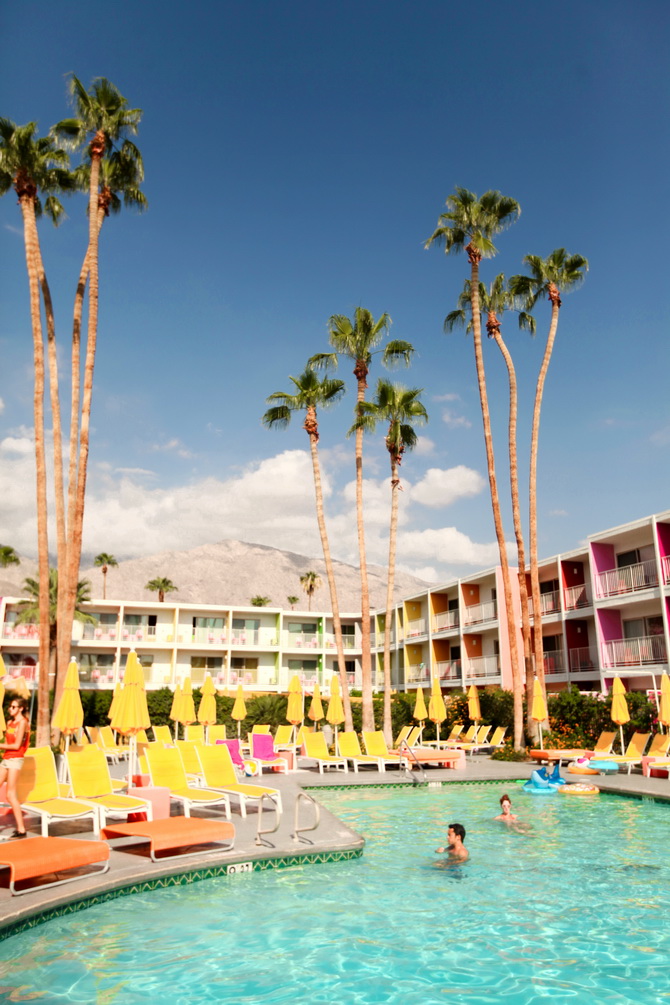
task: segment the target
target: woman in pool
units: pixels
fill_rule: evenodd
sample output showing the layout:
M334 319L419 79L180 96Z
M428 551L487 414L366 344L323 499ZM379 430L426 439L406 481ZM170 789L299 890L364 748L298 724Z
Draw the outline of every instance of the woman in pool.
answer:
M7 799L13 811L17 829L9 836L13 839L20 838L26 838L25 824L17 793L17 784L20 771L24 761L24 756L29 745L30 733L29 723L25 713L27 709L27 701L21 697L16 697L11 702L8 709L9 716L5 736L5 742L0 744L0 750L4 751L2 763L0 765L0 785L7 781Z
M493 819L509 824L515 823L519 820L516 814L512 813L511 802L510 797L506 794L504 794L500 799L501 813Z

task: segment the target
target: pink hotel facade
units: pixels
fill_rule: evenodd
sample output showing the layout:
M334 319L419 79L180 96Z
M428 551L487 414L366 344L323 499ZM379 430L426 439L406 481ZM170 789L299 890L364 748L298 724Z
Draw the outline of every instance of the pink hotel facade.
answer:
M220 689L241 685L251 693L283 692L293 674L301 677L308 692L317 680L326 695L337 664L331 614L266 608L129 601L95 600L84 606L95 621L73 626L73 654L78 660L83 688L109 688L122 678L128 652L134 647L144 668L146 687L173 686L188 674L197 687L209 671ZM615 675L622 678L628 690L656 688L660 674L668 669L670 639L670 510L587 537L583 546L540 562L544 666L548 688L556 690L575 684L585 691L608 690ZM396 606L391 627L392 680L395 689L414 690L438 676L444 691L472 684L510 686L509 627L506 621L500 568L493 568L410 595ZM34 683L38 650L38 626L17 623L18 598L0 598L0 651L7 671L6 684L21 674ZM342 615L349 686L360 687L361 632L359 615ZM379 690L383 684L384 611L374 611L371 618L374 684ZM518 584L513 575L514 630L522 654Z

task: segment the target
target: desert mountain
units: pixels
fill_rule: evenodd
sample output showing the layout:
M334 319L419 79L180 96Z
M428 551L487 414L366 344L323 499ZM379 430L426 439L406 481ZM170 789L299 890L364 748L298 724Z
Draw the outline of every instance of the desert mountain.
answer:
M299 576L313 569L321 578L324 584L314 595L311 606L315 610L327 610L331 607L323 560L265 546L232 540L225 540L186 551L167 551L151 556L126 560L109 569L107 577L107 599L134 601L157 599L157 594L144 589L147 582L158 577L169 578L179 589L167 596L166 600L217 605L248 605L254 595L268 596L272 607L288 607L287 597L292 595L300 597L295 610L307 610L307 599L300 586ZM354 614L361 609L358 568L335 561L335 571L340 611ZM23 559L21 565L0 570L0 595L21 595L21 584L26 576L36 576L36 563ZM368 566L372 608L384 608L386 601L386 570L376 566ZM427 588L424 582L406 573L396 572L395 599ZM103 578L100 568L82 567L81 577L91 581L93 598L101 599Z

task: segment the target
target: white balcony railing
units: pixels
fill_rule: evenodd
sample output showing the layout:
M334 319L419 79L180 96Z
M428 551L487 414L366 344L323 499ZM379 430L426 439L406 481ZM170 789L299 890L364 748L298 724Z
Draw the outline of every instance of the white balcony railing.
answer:
M11 689L11 685L12 681L19 677L23 676L27 683L36 683L37 679L37 666L34 664L22 664L7 666L7 673L5 677L1 679L7 689Z
M39 638L39 627L37 624L27 623L5 622L3 626L3 638L26 640L38 642Z
M426 634L426 620L422 618L413 621L409 621L406 628L405 633L406 638L419 636Z
M350 635L343 635L342 638L344 651L360 648L360 641L357 641L356 636ZM335 638L334 634L329 633L324 635L324 643L326 648L331 650L336 648Z
M116 641L118 637L118 625L83 624L81 634L82 640L89 641L98 641L103 642Z
M458 610L450 610L436 614L433 620L433 632L436 633L458 628L459 624L459 614Z
M590 606L591 602L589 590L586 584L582 584L564 588L564 603L566 611L576 610L585 607Z
M405 683L415 683L424 684L430 682L430 672L428 666L424 664L406 664L404 668L405 678Z
M497 619L497 605L496 601L491 601L485 603L477 604L466 607L464 613L464 625L470 625Z
M285 649L315 649L319 647L319 638L317 634L311 633L283 632L283 645Z
M662 568L663 578L665 584L670 584L670 555L666 556L663 556L661 560L662 564Z
M632 565L610 570L599 574L596 579L598 593L599 597L610 597L637 591L658 585L658 578L655 560L648 560L643 562Z
M496 655L477 657L468 659L466 665L466 678L498 677L500 673L498 659Z
M442 680L460 680L462 664L460 659L447 661L438 661L435 665L435 674Z
M544 673L548 675L555 674L564 674L566 671L566 666L564 654L562 650L555 650L543 652L543 661Z
M371 635L371 646L374 648L381 648L385 645L386 632L378 632L378 633ZM390 645L393 646L395 641L394 631L390 632Z
M569 668L571 672L581 672L594 670L598 670L597 650L595 646L588 646L571 649L569 651Z
M204 645L226 645L229 640L229 634L225 628L211 628L199 626L191 629L190 640L192 643ZM165 634L164 641L169 642L173 641L173 634L171 630Z
M638 666L650 664L663 664L667 662L665 640L662 635L650 636L626 639L612 640L603 643L603 662L605 667L620 666Z
M230 668L217 675L217 687L235 686L239 684L251 686L276 686L278 682L278 673L276 667L266 666L248 669L242 668Z

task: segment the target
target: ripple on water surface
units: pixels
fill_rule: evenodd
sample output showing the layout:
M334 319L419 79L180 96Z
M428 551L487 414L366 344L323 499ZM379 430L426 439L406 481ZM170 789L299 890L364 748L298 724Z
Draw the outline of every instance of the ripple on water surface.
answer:
M318 797L368 840L361 860L319 867L307 866L276 873L244 874L123 898L44 925L0 944L0 1002L130 1004L155 999L166 1005L203 1002L235 1002L258 1005L296 1002L409 1005L504 1002L525 1005L550 999L574 1003L670 1002L669 871L662 851L670 823L670 806L602 795L591 799L535 798L510 785L516 810L530 829L519 834L494 821L501 785L405 791L321 792ZM470 862L447 869L433 850L444 841L447 824L457 820L466 825Z

